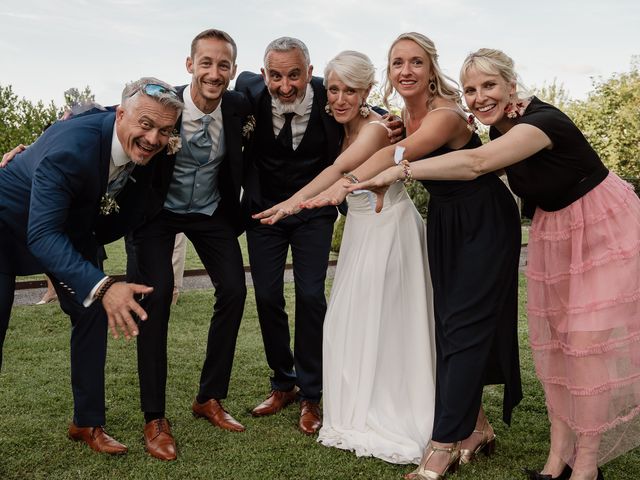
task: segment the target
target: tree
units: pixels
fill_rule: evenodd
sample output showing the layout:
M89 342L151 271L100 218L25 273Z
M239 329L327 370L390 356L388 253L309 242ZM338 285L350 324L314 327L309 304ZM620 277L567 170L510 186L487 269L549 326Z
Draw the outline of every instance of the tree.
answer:
M555 78L551 84L543 83L542 87L533 87L532 92L540 99L553 105L563 111L565 111L570 107L573 102L562 83L558 84Z
M60 115L60 111L51 101L47 106L41 101L33 103L24 98L20 99L13 91L11 85L5 87L0 84L0 119L0 152L6 152L21 143L30 144L41 134L45 127L51 124Z
M77 106L95 103L95 95L91 91L90 86L85 86L84 90L80 91L74 87L70 88L64 92L65 104L66 107L71 108Z
M640 177L640 60L636 57L629 72L617 74L606 80L594 80L594 89L589 95L587 100L575 102L570 105L567 112L572 118L601 157L605 165L622 177Z

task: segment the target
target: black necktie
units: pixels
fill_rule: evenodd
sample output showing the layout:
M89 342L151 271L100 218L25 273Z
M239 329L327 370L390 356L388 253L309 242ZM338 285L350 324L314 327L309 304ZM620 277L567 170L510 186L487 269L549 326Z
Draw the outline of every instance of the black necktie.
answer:
M292 140L293 142L291 123L295 113L291 112L291 113L284 113L285 120L284 124L276 139L279 144L288 149L293 149Z

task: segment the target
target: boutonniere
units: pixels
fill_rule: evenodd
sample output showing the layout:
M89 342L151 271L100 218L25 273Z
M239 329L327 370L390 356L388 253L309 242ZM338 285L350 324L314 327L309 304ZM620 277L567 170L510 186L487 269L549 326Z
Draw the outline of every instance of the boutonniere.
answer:
M105 193L102 197L100 201L100 206L99 211L100 215L108 215L112 213L118 213L120 208L116 201L114 197L107 193Z
M181 137L179 133L175 129L169 138L167 145L167 153L170 155L174 155L181 149L182 145Z
M252 115L248 115L250 116L247 116L246 120L242 128L242 136L247 139L249 139L254 130L256 125L256 121L254 116Z

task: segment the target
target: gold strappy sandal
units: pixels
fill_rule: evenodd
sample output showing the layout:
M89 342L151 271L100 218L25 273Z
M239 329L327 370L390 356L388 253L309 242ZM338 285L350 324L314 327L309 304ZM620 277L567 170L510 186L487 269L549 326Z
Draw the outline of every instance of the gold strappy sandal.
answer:
M474 450L468 449L460 449L460 464L469 464L480 452L484 453L487 457L494 453L496 445L496 435L492 431L491 435L487 435L488 426L490 426L488 420L485 418L482 430L474 430L472 434L475 433L482 435L482 439L479 445Z
M460 458L460 442L456 442L450 447L436 447L430 442L427 448L429 452L423 459L417 469L413 472L405 476L405 479L412 480L442 480L447 473L455 473L458 467ZM430 459L436 452L445 452L449 454L449 460L442 473L438 473L431 470L427 469L427 465Z

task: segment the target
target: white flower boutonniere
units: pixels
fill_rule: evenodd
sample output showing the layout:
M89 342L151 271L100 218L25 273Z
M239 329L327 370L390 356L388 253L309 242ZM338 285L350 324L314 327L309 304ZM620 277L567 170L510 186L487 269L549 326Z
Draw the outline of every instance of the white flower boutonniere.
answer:
M170 155L174 155L180 150L182 146L181 137L178 132L174 131L170 137L168 141L167 148L167 153Z
M116 201L114 197L107 193L105 193L102 197L100 201L100 206L99 211L100 215L108 215L114 212L118 213L120 208Z
M256 121L254 116L253 115L249 115L246 119L246 120L242 128L242 136L248 140L251 136L254 130L256 125Z

